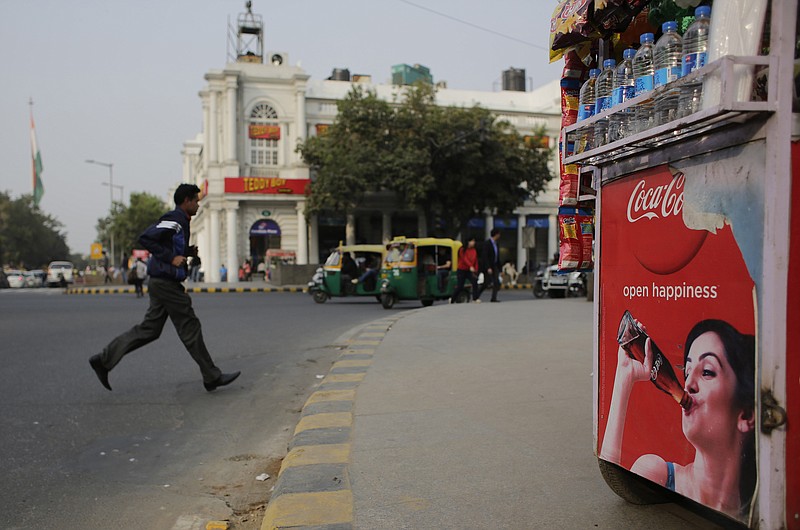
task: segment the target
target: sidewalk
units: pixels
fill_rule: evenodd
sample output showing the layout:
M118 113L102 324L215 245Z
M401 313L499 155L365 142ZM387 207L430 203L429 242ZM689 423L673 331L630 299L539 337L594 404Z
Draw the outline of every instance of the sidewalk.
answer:
M580 299L542 300L440 306L392 313L360 330L305 405L261 529L297 527L335 529L464 529L507 528L511 529L656 528L662 529L717 528L691 512L675 504L636 506L619 499L602 480L592 448L592 304Z

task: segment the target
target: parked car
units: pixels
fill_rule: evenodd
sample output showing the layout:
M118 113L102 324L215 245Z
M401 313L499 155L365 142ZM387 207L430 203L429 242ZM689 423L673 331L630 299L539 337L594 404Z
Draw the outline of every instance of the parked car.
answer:
M25 271L24 273L26 280L26 287L42 287L46 279L46 273L42 270L33 270L31 271Z
M18 270L9 270L6 274L9 285L9 287L14 288L20 288L25 287L26 281L25 276L22 271Z
M48 286L59 286L62 282L62 278L65 283L69 284L73 283L73 271L74 267L72 263L68 261L53 261L48 265L47 277L46 281Z

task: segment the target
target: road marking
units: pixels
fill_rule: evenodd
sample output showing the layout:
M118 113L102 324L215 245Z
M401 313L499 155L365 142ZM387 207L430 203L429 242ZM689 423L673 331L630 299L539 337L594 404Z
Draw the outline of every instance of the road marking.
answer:
M339 490L341 491L285 494L279 496L269 503L262 525L260 530L271 530L307 526L316 526L351 523L353 519L353 499L351 490Z
M353 422L352 414L349 412L340 412L336 413L321 413L302 417L299 422L294 432L295 435L301 432L312 429L318 429L344 427L351 427Z
M344 444L335 444L321 445L301 446L293 448L283 460L279 474L283 473L285 469L298 466L305 466L317 464L345 464L349 462L351 444L346 443Z
M314 392L308 399L305 404L305 406L316 403L330 401L353 401L355 398L355 389L346 389L344 390L322 390Z

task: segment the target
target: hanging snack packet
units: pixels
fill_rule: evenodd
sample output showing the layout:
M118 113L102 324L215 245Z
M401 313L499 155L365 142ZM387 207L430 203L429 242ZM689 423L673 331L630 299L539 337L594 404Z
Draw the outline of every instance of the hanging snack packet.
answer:
M589 24L589 12L592 0L561 0L552 15L550 30L550 49L554 51L569 47L575 44L589 40L591 33L591 28Z
M559 256L559 270L563 271L578 270L591 270L593 266L593 247L594 219L592 214L587 210L567 207L561 207L558 214L560 247Z

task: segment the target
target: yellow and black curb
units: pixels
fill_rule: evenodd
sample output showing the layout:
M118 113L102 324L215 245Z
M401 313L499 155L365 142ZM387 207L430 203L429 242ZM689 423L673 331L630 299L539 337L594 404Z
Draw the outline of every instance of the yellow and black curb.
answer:
M278 292L287 293L302 293L307 292L307 288L301 287L186 287L186 293L274 293ZM65 294L87 294L91 295L104 294L135 294L134 287L86 287L84 288L68 288L64 290ZM145 286L144 290L145 294L148 290Z
M305 293L309 291L306 287L187 287L185 292L190 293ZM89 295L112 294L135 294L134 287L71 287L64 289L64 294L82 294ZM532 284L517 284L515 285L504 285L500 288L507 290L525 290L532 289ZM148 289L144 286L144 292L147 293Z
M375 321L360 330L350 341L317 389L306 401L289 447L289 451L282 464L275 487L261 526L262 530L297 528L325 530L344 530L353 528L353 498L349 472L356 391L372 362L375 350L400 316Z

